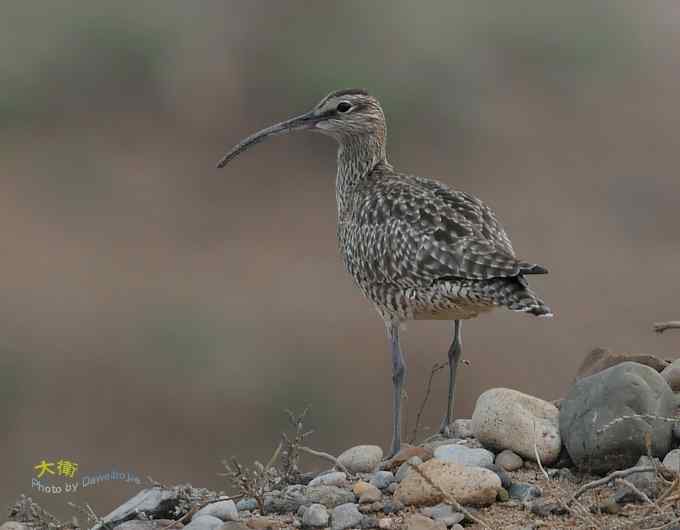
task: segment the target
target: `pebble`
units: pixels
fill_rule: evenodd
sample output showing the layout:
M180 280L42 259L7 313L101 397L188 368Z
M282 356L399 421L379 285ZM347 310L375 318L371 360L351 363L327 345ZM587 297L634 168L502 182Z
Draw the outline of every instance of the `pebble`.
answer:
M371 484L365 481L361 480L357 482L353 486L352 490L356 496L361 496L371 485Z
M347 483L347 477L345 472L336 471L319 475L309 482L308 486L330 485L340 487L344 487Z
M368 513L372 513L377 512L383 510L384 506L384 502L375 502L371 503L365 504L360 504L359 509L360 512L365 514Z
M530 512L541 517L547 517L551 515L560 515L566 512L564 508L559 504L555 502L550 502L539 498L528 504Z
M326 507L320 504L312 504L306 510L302 518L302 525L309 527L326 527L330 517Z
M424 515L438 521L442 521L447 527L460 522L464 520L464 514L461 513L454 510L452 506L444 503L441 503L434 506L422 508L420 512Z
M332 508L341 504L353 502L355 497L352 491L334 486L312 486L294 485L286 488L283 493L276 495L272 495L265 498L265 512L284 514L296 512L301 505L309 506L314 503L322 504L328 508Z
M371 473L377 469L383 457L383 451L379 446L373 445L359 445L346 450L337 458L338 462L344 466L350 473Z
M395 475L390 471L381 470L373 474L370 479L370 483L381 490L386 489L389 485L395 481Z
M204 515L199 517L194 517L190 523L183 528L186 530L214 530L221 529L225 522L218 518L211 515Z
M372 515L364 515L360 523L360 526L362 529L377 528L379 527L379 522L377 517Z
M503 487L502 487L498 490L497 497L497 501L500 502L508 502L510 498L508 491Z
M509 449L505 449L498 454L495 459L495 464L506 471L510 472L515 471L521 468L523 464L523 459L513 451Z
M382 494L380 490L376 487L370 484L369 484L367 488L361 493L359 501L360 504L365 504L377 502L381 500Z
M403 525L404 530L446 530L446 525L440 521L435 521L425 516L418 514L412 514L405 522L404 527Z
M494 454L487 450L481 448L477 449L469 448L461 445L451 444L437 447L434 452L434 458L444 461L469 466L483 467L494 463Z
M471 419L457 419L452 422L451 427L453 437L458 438L470 438L474 437L474 433L472 427L472 423Z
M250 511L255 510L258 506L257 501L253 498L245 498L240 500L236 504L236 508L240 511Z
M357 526L361 521L363 516L358 510L357 504L352 503L347 503L334 507L332 515L332 530L343 530Z
M406 507L402 502L392 499L385 501L383 509L384 513L388 514L395 513L402 511Z
M200 509L194 516L194 518L206 515L214 516L224 521L234 521L239 520L239 516L237 508L233 500L224 500L209 504Z
M396 482L401 482L412 470L410 464L418 466L424 462L419 456L414 456L400 466L395 476Z
M380 518L378 521L378 528L379 528L383 530L391 530L392 528L396 526L392 518L384 517L386 518Z
M493 472L486 469L468 466L432 459L419 467L431 480L445 491L450 494L462 504L483 505L488 505L493 503L501 486L501 479ZM423 479L419 474L414 472L408 475L400 484L394 495L394 499L409 505L423 505L434 504L441 501L441 494Z
M542 490L537 486L526 483L514 483L508 491L510 498L517 500L521 502L526 502L542 496L543 494Z
M542 463L549 464L557 460L561 447L559 420L559 410L552 404L536 397L506 388L493 388L481 394L476 403L472 417L472 425L475 436L484 446L496 450L510 449L527 459L535 460L535 446Z
M672 425L667 422L657 422L644 419L634 419L612 423L613 419L638 414L644 414L667 417L672 415L675 409L675 396L663 377L652 368L633 362L624 362L578 381L570 389L561 407L559 420L561 432L565 434L564 443L574 464L581 469L597 473L606 473L613 470L632 467L640 455L646 454L645 440L647 432L651 435L653 456L665 456L670 450L672 439Z
M398 485L399 483L395 481L388 486L386 490L389 494L394 494L394 493L398 487Z
M502 488L509 489L512 484L512 480L507 472L495 464L485 465L484 468L494 472L498 476L501 481Z
M671 470L677 472L675 473L680 473L680 449L673 449L665 456L662 463L666 467Z

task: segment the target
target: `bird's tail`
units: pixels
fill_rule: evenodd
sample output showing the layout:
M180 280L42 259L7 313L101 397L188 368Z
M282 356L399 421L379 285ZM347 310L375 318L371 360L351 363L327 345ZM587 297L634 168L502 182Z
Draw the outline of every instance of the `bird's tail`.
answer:
M487 292L492 298L495 304L504 306L513 311L527 313L544 318L550 318L554 315L551 310L533 291L524 277L521 275L516 277L499 279L489 282Z

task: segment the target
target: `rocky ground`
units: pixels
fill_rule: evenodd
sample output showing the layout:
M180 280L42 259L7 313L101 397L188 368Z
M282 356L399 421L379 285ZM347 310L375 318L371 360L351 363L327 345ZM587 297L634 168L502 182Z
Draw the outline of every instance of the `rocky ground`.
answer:
M268 465L241 466L237 461L226 464L226 473L238 494L230 496L186 486L155 485L144 490L103 518L82 509L89 522L81 527L123 530L154 530L180 528L191 530L238 530L275 528L334 529L366 528L424 530L571 528L622 529L680 529L680 449L676 448L680 434L675 418L680 387L680 360L671 363L646 355L614 354L605 350L595 350L586 358L573 385L565 398L554 404L507 388L489 389L479 397L471 419L458 419L450 427L450 437L434 436L415 446L406 446L393 458L385 459L381 448L374 445L355 446L336 457L305 447L304 417L291 416L294 433L285 436ZM0 530L24 530L28 528L75 528L56 521L28 498L22 498L10 511L10 519ZM303 453L328 460L330 469L321 473L304 473L298 466Z

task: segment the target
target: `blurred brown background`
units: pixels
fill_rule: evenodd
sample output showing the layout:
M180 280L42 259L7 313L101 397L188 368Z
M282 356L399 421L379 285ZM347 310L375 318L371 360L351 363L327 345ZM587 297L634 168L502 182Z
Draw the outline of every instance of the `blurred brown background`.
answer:
M432 176L482 197L497 210L521 256L549 267L551 275L532 280L558 316L550 322L502 311L464 325L464 357L473 361L459 375L457 416L468 416L480 391L504 385L550 399L563 396L585 352L597 345L673 358L680 350L678 334L654 335L651 322L679 317L680 152L680 5L674 2L593 1L431 2L424 9L410 2L190 2L151 0L29 2L4 0L0 20L0 401L2 473L0 496L4 507L24 491L64 519L73 513L65 501L88 502L103 515L137 489L114 481L69 495L45 495L31 489L32 467L42 459L68 458L80 464L79 476L116 469L170 483L186 482L218 489L227 488L219 460L234 454L244 461L269 458L286 423L282 408L299 410L310 403L309 426L318 430L308 444L335 454L357 442L387 445L390 429L390 368L382 323L342 269L335 243L335 146L330 139L310 134L276 139L255 148L223 171L213 166L228 147L255 130L307 109L332 89L363 86L381 99L388 117L390 159L401 170ZM408 325L405 341L409 367L407 417L412 426L432 364L445 360L451 329L446 322L419 322ZM439 374L424 422L436 428L444 408L446 377Z

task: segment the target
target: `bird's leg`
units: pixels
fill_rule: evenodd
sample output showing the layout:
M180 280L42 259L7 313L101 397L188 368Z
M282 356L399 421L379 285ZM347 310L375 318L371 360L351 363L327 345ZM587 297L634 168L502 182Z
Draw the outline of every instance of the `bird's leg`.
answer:
M390 456L394 456L400 449L401 437L401 405L403 385L406 374L406 366L404 356L400 348L399 335L399 321L387 323L387 332L391 350L392 358L393 405L393 432Z
M461 333L461 324L460 320L454 320L454 337L451 345L448 351L449 373L448 404L446 414L442 422L440 429L440 433L447 437L451 437L450 426L453 416L454 394L455 386L456 370L462 352Z

